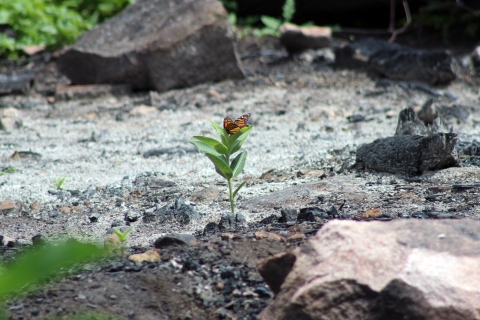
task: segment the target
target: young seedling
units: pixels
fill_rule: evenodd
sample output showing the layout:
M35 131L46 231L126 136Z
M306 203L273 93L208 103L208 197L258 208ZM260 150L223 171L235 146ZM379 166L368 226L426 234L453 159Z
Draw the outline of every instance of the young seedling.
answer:
M125 232L123 232L119 229L116 227L114 227L113 230L115 234L120 242L121 249L122 253L122 256L124 256L125 250L125 246L126 242L128 239L128 237L132 230L132 228L128 228Z
M57 180L55 180L55 185L58 191L59 190L63 190L63 185L67 177L65 176Z
M230 160L232 155L239 151L251 131L254 127L246 125L248 119L248 114L235 121L243 120L246 124L238 127L236 124L228 124L226 118L223 128L214 122L210 122L216 132L220 135L221 141L216 140L212 138L203 136L195 136L189 142L193 144L209 158L213 163L218 174L227 180L229 191L229 196L231 211L235 216L235 205L234 200L240 189L245 185L246 181L242 182L234 191L231 181L241 173L245 165L247 155L247 151L242 151L232 160ZM237 130L231 130L227 131L228 125L232 125Z

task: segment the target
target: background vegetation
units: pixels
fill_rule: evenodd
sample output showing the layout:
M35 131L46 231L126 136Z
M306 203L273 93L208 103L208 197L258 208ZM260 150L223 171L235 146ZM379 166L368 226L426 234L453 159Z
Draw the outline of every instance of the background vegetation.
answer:
M22 49L27 46L37 45L44 46L50 50L57 49L74 42L81 34L114 15L137 0L0 0L0 57L16 58L22 55ZM430 28L442 32L444 40L458 39L458 35L475 40L480 40L480 4L476 1L465 0L461 1L455 0L409 0L413 17L413 26ZM253 6L247 15L242 15L246 0L221 0L228 12L230 22L236 26L237 33L242 36L248 33L253 33L258 36L271 35L276 36L276 24L285 21L291 21L295 23L305 23L311 19L302 19L302 13L307 11L315 16L320 15L304 8L308 0L299 0L295 1L285 0L263 0L257 4L259 8L267 2L278 5L278 9L271 9L270 12L278 12L278 14L267 14L256 11L257 5ZM371 17L362 16L353 10L355 18L349 28L365 28L367 22L371 22ZM397 12L397 25L402 26L405 20L405 16L401 11L401 1L396 1L400 8ZM384 22L390 17L388 13L377 17L384 29L388 27ZM336 21L330 24L338 24L344 27L344 22ZM298 11L288 12L284 8L294 8ZM318 24L329 24L321 21L313 21Z

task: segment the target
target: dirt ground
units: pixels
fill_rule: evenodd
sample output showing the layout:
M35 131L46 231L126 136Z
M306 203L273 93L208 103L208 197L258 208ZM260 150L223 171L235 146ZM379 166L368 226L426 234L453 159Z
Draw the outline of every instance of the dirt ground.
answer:
M49 241L71 238L102 244L114 227L133 227L128 249L132 253L150 250L157 238L173 232L194 234L199 242L196 246L169 246L160 250L161 261L137 264L124 259L106 259L19 298L7 301L6 310L9 319L41 319L64 318L85 313L121 319L254 319L274 296L256 269L256 263L266 257L301 245L304 239L282 241L257 239L254 232L265 229L287 238L296 233L311 235L331 219L372 219L385 220L409 218L478 219L480 171L471 155L460 152L463 168L451 168L414 177L354 170L356 146L394 134L400 110L407 107L420 108L429 98L446 107L459 106L468 114L467 119L448 118L463 145L470 145L479 135L480 109L479 77L459 67L459 78L447 86L434 89L446 94L439 97L414 89L404 89L398 81L383 82L360 71L336 68L329 59L329 52L304 54L291 59L275 40L246 39L238 43L238 50L247 76L245 80L206 84L159 95L152 104L151 93L139 92L128 95L53 102L55 86L69 82L56 71L54 58L41 54L19 64L2 64L1 73L26 70L39 72L31 93L0 97L1 107L14 107L21 112L23 126L11 132L0 132L0 169L15 168L15 172L0 176L0 199L14 202L16 208L0 212L0 235L17 239L17 248L0 247L0 259L9 259L39 233ZM216 174L208 160L187 143L193 135L211 134L210 120L220 123L226 115L235 117L251 112L254 130L244 146L249 153L244 172L235 183L248 180L238 199L238 210L248 221L241 228L227 230L237 236L231 239L217 231L210 233L203 231L208 223L217 222L229 209L225 182ZM149 213L176 201L180 196L200 213L200 218L185 224L175 221L145 220ZM313 207L337 213L299 223L277 223L281 209L300 209ZM64 190L55 189L53 180L67 176ZM146 151L165 150L159 156L145 157ZM378 208L381 215L361 215L373 208ZM349 121L351 115L364 115L364 121ZM465 56L464 50L453 51L459 59ZM16 151L24 151L22 158L11 157ZM157 108L137 110L152 105Z

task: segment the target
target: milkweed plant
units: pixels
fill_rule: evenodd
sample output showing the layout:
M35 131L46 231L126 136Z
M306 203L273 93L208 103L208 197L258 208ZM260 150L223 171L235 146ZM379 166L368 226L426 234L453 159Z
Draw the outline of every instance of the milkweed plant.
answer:
M232 156L239 151L253 128L252 126L247 126L242 128L233 134L229 134L225 128L223 128L216 123L212 121L211 124L217 133L220 135L221 141L216 140L212 138L203 136L195 136L189 142L194 145L212 161L218 174L227 180L229 191L229 199L231 208L231 212L235 215L235 205L234 200L240 189L245 185L246 181L243 182L234 190L231 181L241 173L246 163L247 151L242 151L231 160Z

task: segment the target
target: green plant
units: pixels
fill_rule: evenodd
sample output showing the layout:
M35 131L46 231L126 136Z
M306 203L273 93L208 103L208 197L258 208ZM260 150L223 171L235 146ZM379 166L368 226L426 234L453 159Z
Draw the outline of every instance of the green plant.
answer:
M246 181L242 182L234 191L231 181L241 173L245 165L247 155L247 151L243 151L236 156L232 161L230 159L232 155L239 151L249 134L253 128L252 126L248 126L241 129L237 132L231 135L228 134L226 130L213 121L211 124L217 133L220 135L221 141L216 140L212 138L203 136L195 136L189 142L196 146L201 151L212 161L218 174L227 180L229 191L229 199L232 213L235 214L235 207L234 200L240 189L245 185Z
M292 19L296 9L295 0L286 0L282 8L282 14L283 20L268 16L261 16L261 20L265 27L261 29L257 29L254 31L254 35L259 36L263 36L268 35L276 37L280 36L279 35L279 29L282 24L290 22Z
M128 237L132 230L132 228L128 228L125 232L123 232L119 229L116 227L114 228L113 228L115 235L118 237L119 241L123 244L128 240Z
M74 42L82 33L90 29L97 24L117 13L136 0L69 0L65 1L57 0L0 0L0 24L9 26L15 34L10 36L5 33L0 34L0 56L7 56L11 58L18 58L22 49L26 46L35 45L42 45L48 48L55 49Z
M125 232L123 232L119 229L116 227L112 229L120 242L120 247L122 256L126 255L125 254L125 250L126 242L128 239L128 237L132 230L132 228L128 228Z
M63 184L64 184L67 177L65 176L59 179L54 181L55 185L58 191L59 190L63 190L64 188L63 189Z
M0 265L0 302L10 296L24 292L32 286L44 282L57 275L61 270L66 271L79 263L83 263L100 258L104 255L104 250L93 245L89 244L84 244L77 241L68 241L62 244L47 245L27 250L13 261L7 264Z
M6 174L10 174L15 172L15 168L13 167L7 167L1 170L0 171L0 176L2 176Z
M476 4L476 8L470 7L462 3L462 1L446 0L427 0L425 5L421 7L418 14L414 15L414 21L420 25L426 27L431 27L442 31L443 39L447 42L451 40L452 36L452 31L459 30L461 34L465 34L476 40L480 39L480 7Z

